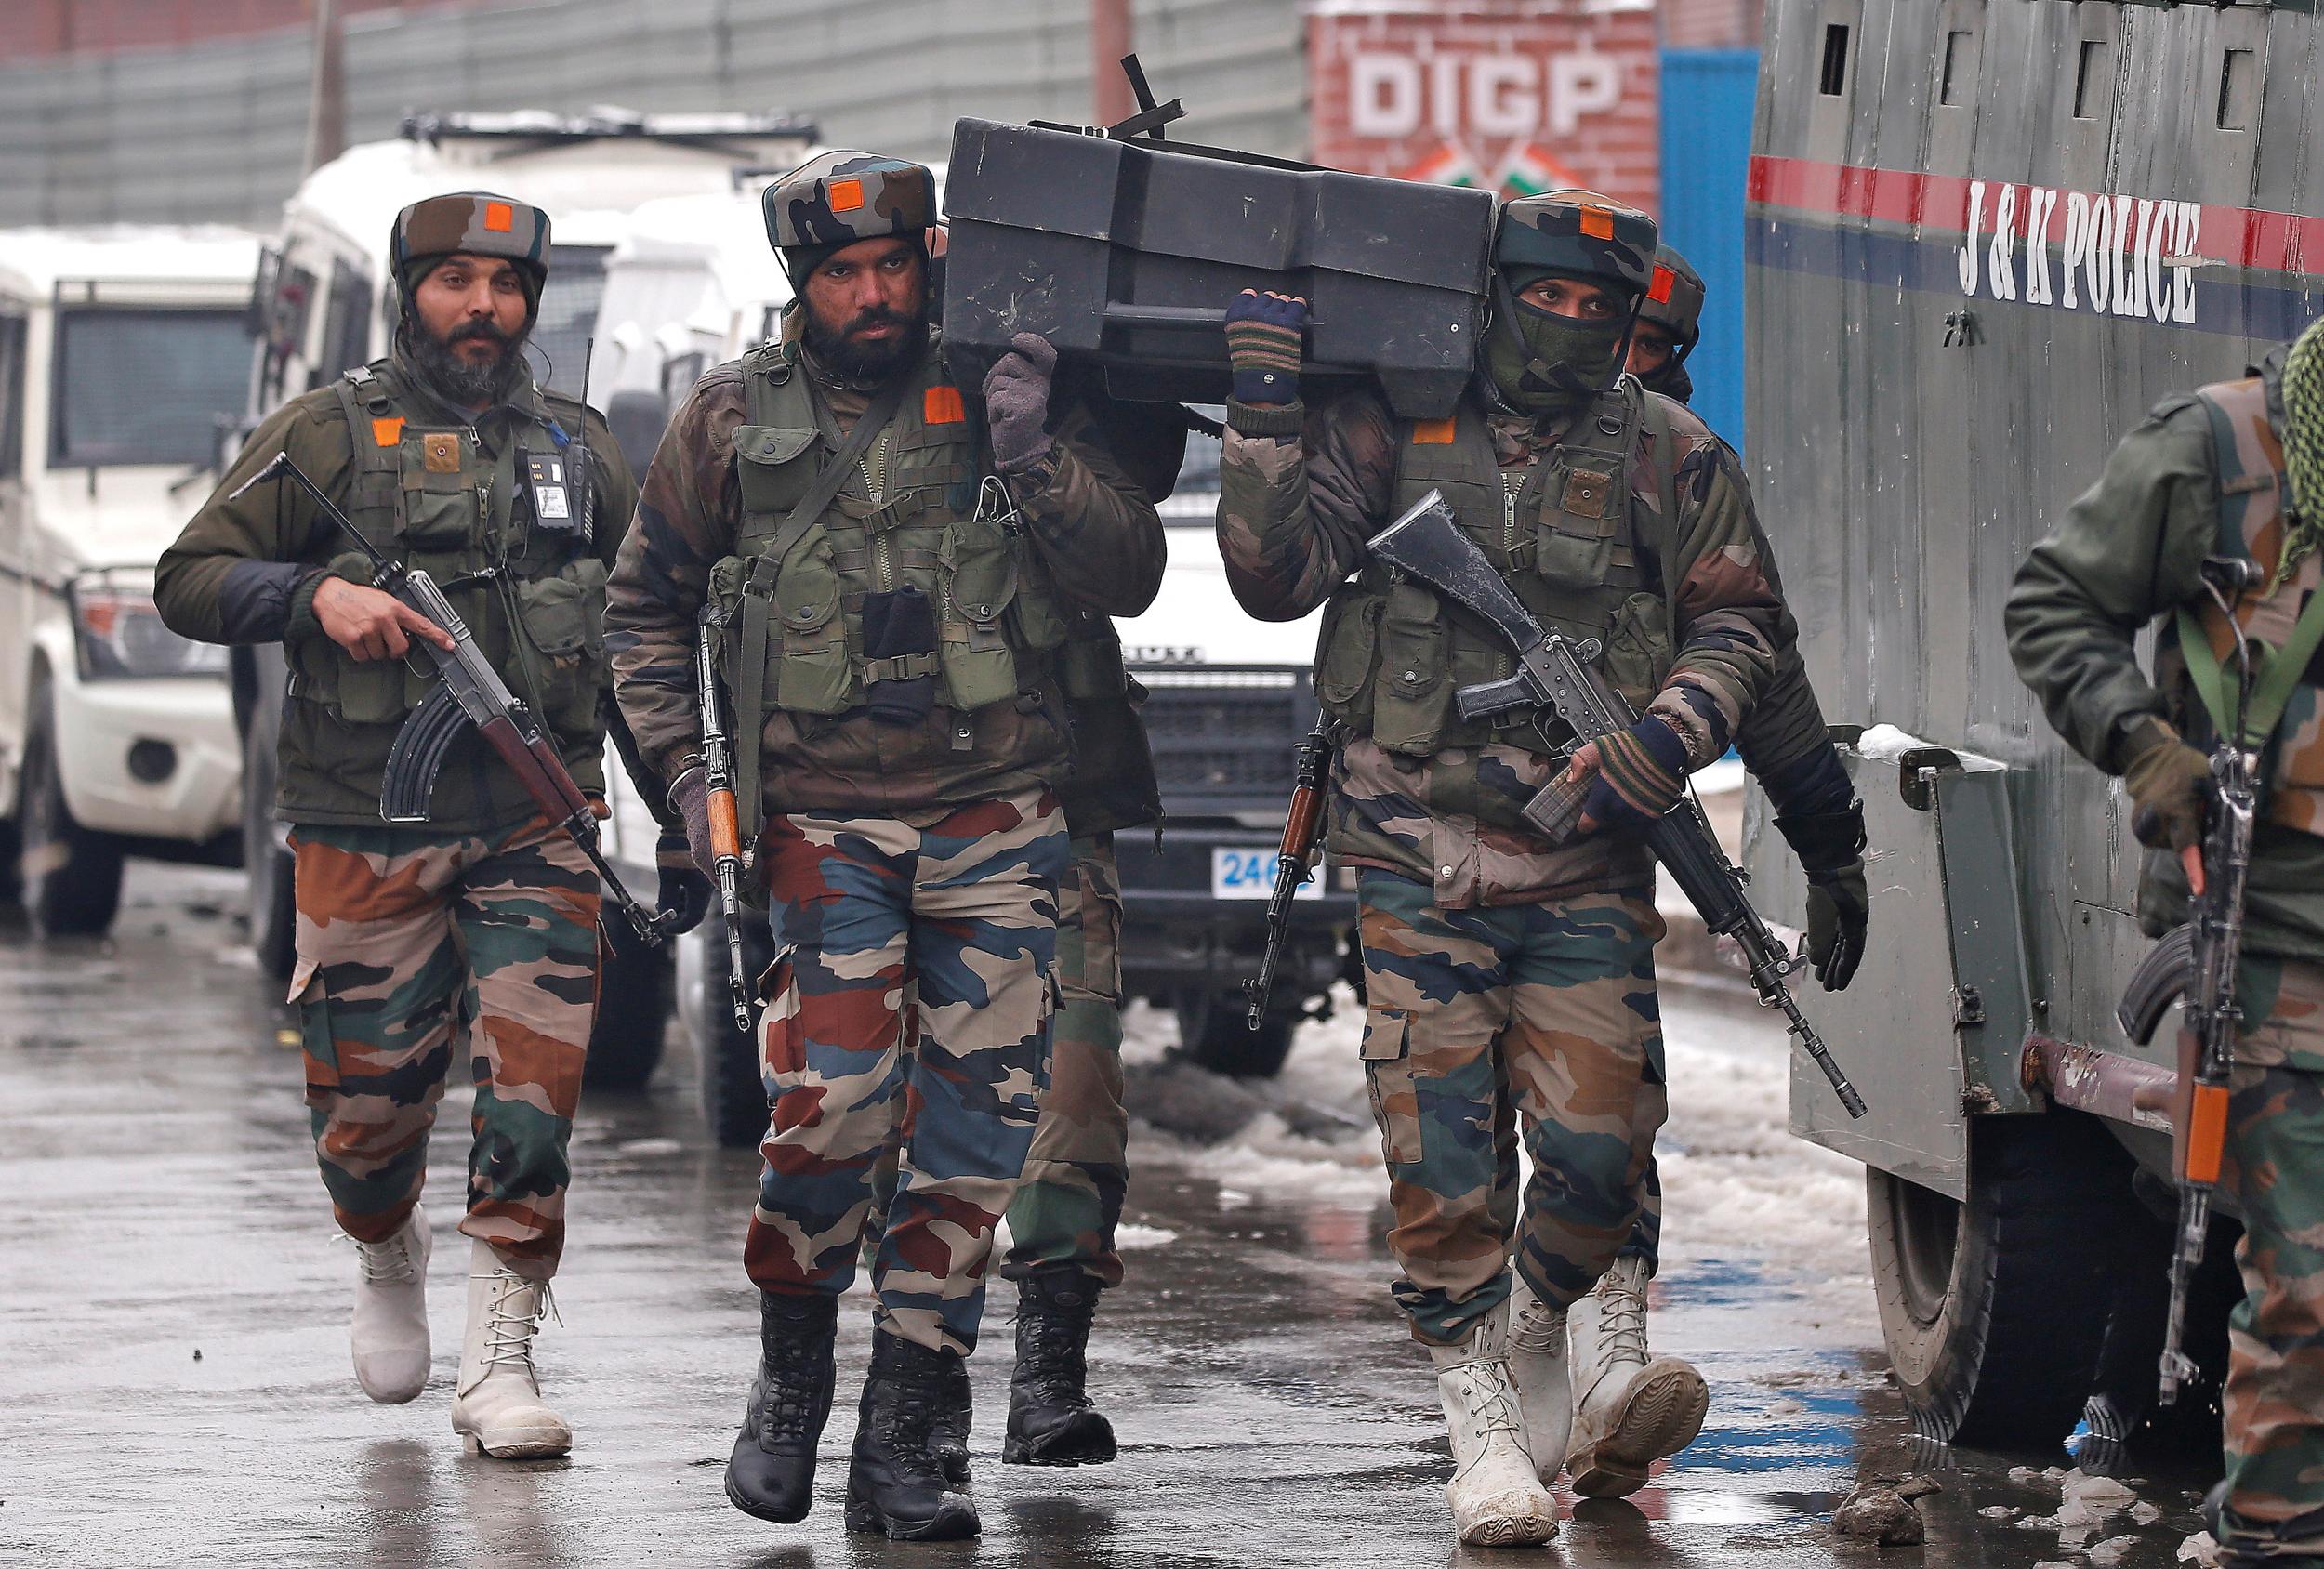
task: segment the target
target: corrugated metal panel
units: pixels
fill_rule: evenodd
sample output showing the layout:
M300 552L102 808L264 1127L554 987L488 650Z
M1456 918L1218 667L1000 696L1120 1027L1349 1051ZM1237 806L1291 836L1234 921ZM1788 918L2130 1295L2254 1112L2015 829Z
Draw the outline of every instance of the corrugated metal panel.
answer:
M785 110L819 120L828 138L930 159L945 155L955 117L1088 119L1091 96L1087 0L884 0L873 23L858 0L541 0L541 4L355 16L347 32L349 137L356 142L391 135L403 113L621 104L642 111ZM193 46L52 59L0 70L0 224L142 219L272 222L302 172L311 47L304 33L275 33ZM1137 45L1159 92L1186 99L1188 138L1298 157L1307 149L1304 33L1299 0L1135 0Z
M1712 428L1740 448L1746 438L1744 386L1744 234L1746 189L1759 58L1755 50L1667 50L1662 53L1662 227L1665 238L1694 264L1708 286L1701 341L1687 364L1697 390L1692 406Z

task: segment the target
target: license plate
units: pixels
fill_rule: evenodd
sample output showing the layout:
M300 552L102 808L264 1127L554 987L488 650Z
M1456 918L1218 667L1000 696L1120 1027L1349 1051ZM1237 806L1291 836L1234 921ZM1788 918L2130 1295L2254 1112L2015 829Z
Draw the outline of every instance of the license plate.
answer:
M1273 892L1278 855L1274 849L1233 849L1213 847L1211 878L1213 898L1223 900L1266 900ZM1322 900L1325 891L1320 877L1312 870L1294 895L1296 900Z

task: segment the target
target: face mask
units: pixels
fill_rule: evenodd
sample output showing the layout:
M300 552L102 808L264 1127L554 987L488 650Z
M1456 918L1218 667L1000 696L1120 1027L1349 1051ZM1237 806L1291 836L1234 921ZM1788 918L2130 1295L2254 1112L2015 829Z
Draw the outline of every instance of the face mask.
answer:
M1690 402L1694 389L1685 361L1674 355L1662 368L1650 376L1640 377L1641 383L1647 389L1684 403Z
M1511 406L1535 415L1568 411L1614 383L1625 356L1631 324L1627 317L1591 323L1558 315L1518 301L1505 283L1495 285L1496 318L1486 336L1486 370L1501 400Z

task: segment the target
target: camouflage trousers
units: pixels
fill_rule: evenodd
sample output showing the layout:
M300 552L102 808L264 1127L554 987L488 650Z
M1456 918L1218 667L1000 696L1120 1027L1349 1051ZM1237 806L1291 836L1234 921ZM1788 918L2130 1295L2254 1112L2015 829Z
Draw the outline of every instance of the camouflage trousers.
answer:
M883 1154L893 1138L900 1149L894 1192L871 1262L878 1325L902 1338L966 1355L975 1347L994 1233L1014 1193L1030 1145L1048 1069L1060 884L1069 851L1061 812L1048 792L1030 792L905 819L801 813L772 817L760 842L778 956L762 1040L762 1065L772 1110L759 1196L745 1246L747 1273L764 1291L840 1293L852 1283Z
M382 1241L401 1227L422 1193L429 1134L456 1054L466 1057L476 1088L464 1233L489 1243L521 1273L553 1275L564 1240L567 1151L597 996L599 881L577 847L540 819L514 828L469 837L405 826L302 825L294 830L297 966L289 994L300 1009L309 1103L321 1168L342 1230L362 1241Z
M1361 1052L1382 1139L1394 1220L1388 1239L1402 1273L1391 1289L1423 1343L1459 1344L1511 1289L1510 1259L1542 1300L1562 1308L1584 1295L1618 1257L1643 1209L1644 1174L1667 1101L1652 953L1665 928L1646 896L1604 893L1509 907L1446 909L1434 905L1427 884L1369 867L1359 875L1359 923L1368 997ZM1521 1138L1534 1169L1520 1192L1517 1143Z
M2324 1507L2324 966L2251 956L2242 969L2241 999L2251 1026L2239 1040L2231 1081L2225 1181L2238 1200L2246 1231L2236 1254L2247 1294L2229 1317L2229 1365L2224 1397L2225 1456L2232 1511L2250 1523L2276 1523Z

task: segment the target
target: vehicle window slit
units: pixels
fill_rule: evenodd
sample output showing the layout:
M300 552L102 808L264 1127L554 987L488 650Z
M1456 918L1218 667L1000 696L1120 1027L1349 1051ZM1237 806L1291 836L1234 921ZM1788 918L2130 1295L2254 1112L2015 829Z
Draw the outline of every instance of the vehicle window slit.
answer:
M1962 93L1967 85L1964 76L1973 66L1972 33L1964 29L1948 32L1943 57L1939 101L1947 105L1957 105L1962 101Z
M2073 116L2078 119L2095 119L2099 104L2093 100L2106 83L2111 80L2110 42L2101 39L2086 39L2081 42L2079 56L2073 102Z
M1839 97L1845 88L1850 29L1846 24L1829 23L1825 27L1818 91L1824 96Z
M2254 67L2254 50L2230 47L2223 52L2216 116L2216 126L2222 130L2243 131L2250 128Z

